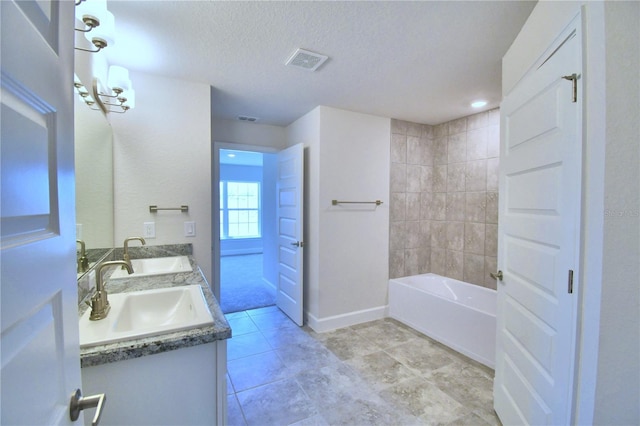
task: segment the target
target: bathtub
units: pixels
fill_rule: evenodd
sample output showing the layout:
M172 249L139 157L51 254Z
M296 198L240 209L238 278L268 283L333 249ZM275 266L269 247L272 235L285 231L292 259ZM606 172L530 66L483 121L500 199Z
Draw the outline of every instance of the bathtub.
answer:
M389 280L389 316L421 332L439 342L491 368L495 368L496 310L497 291L429 273Z

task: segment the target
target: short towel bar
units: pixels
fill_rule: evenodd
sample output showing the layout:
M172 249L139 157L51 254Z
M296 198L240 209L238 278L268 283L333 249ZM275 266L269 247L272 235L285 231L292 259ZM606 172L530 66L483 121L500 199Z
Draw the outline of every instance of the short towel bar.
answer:
M188 205L183 205L179 207L175 208L162 208L155 205L151 205L150 207L149 205L149 210L151 213L155 213L159 211L160 210L179 210L182 212L188 212L189 208Z
M377 206L382 204L383 203L381 200L369 201L343 201L335 200L336 199L332 200L332 205L345 204L374 204Z

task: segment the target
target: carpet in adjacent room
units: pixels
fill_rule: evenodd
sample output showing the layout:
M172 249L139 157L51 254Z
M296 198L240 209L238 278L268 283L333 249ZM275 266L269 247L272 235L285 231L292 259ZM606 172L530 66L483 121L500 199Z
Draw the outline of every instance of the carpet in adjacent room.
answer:
M221 270L221 298L220 303L223 313L229 313L259 308L267 306L274 305L276 301L276 296L275 289L264 282L262 269L263 265L263 258L262 254L252 254L250 255L221 256L220 260Z

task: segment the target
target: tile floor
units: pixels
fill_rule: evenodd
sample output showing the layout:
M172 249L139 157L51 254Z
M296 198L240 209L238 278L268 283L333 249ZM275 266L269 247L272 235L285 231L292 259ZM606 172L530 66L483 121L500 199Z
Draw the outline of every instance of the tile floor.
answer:
M493 371L445 347L412 329L392 319L380 320L319 334L306 327L299 328L274 306L253 310L227 314L234 336L228 343L228 425L295 425L500 425L492 407Z

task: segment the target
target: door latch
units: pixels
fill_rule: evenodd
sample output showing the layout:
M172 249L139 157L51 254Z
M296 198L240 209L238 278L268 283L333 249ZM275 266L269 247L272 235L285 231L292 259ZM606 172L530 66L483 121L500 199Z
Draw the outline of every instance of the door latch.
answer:
M500 270L496 272L498 273L490 273L490 276L494 279L502 281L503 279L503 272Z
M304 242L302 241L295 241L297 242L292 242L291 245L293 246L300 247L304 247Z
M70 419L75 422L79 417L80 411L84 410L84 409L97 407L96 412L92 421L92 426L97 426L99 423L104 405L106 400L106 394L99 394L86 397L82 397L81 389L77 389L71 396L70 405Z
M573 74L561 77L566 80L572 81L572 102L575 103L577 102L577 85L578 75L574 72Z

